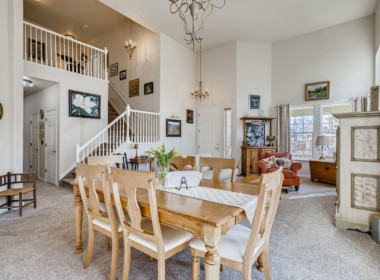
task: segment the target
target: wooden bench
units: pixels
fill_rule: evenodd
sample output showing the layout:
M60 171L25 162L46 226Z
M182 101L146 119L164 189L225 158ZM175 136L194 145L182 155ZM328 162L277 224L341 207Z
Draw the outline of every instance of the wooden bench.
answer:
M0 209L8 209L8 212L12 208L19 208L19 216L22 216L22 209L30 204L34 203L34 208L38 207L37 206L36 193L36 172L30 173L17 173L13 174L9 172L5 175L0 176L0 187L7 185L7 189L3 191L0 191L0 197L7 197L7 202L1 205L0 204ZM31 187L13 188L12 187L13 184L26 184L29 183L33 185ZM33 198L29 199L23 199L23 195L33 191ZM12 205L12 202L18 202L18 205ZM18 200L11 198L18 195ZM23 202L28 202L24 204Z

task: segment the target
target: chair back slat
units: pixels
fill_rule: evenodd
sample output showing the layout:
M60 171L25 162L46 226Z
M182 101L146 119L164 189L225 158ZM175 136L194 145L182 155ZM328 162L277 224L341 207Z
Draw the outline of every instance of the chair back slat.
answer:
M88 157L87 161L89 165L96 165L107 166L107 169L108 175L109 177L110 171L110 167L114 165L123 166L123 155L110 155L108 156L92 156Z
M204 166L205 167L211 167L213 170L213 180L220 180L220 175L223 169L230 169L232 170L231 177L231 182L235 182L236 172L236 159L232 158L231 159L227 158L220 158L204 157L200 157L199 160L200 172L203 173Z
M174 157L170 163L170 164L174 164L177 168L177 170L182 171L183 171L185 166L190 165L192 166L192 170L194 171L196 166L196 157L192 156L188 156L186 157Z
M282 167L275 172L267 173L261 175L259 184L260 186L260 192L258 196L258 201L256 209L254 221L253 222L249 240L244 255L244 262L249 262L253 256L253 253L257 244L260 239L265 239L266 242L269 242L270 233L278 206L281 193L282 183L284 177L282 173Z
M141 237L155 241L159 250L163 250L163 242L161 230L159 223L157 204L156 193L155 172L140 171L140 172L125 170L111 167L111 182L113 190L114 200L120 221L123 227L128 233L132 232ZM141 225L142 217L141 210L138 204L137 197L137 191L145 190L148 194L150 211L154 234L144 231ZM120 188L124 191L127 196L127 209L131 222L130 224L126 222L124 211L121 204L120 195Z

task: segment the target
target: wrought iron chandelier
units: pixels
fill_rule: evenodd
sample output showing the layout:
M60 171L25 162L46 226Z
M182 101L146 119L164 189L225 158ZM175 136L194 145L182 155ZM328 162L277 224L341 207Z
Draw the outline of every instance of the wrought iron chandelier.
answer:
M201 72L202 63L201 48L201 42L202 38L199 38L200 52L199 54L200 58L200 76L199 87L197 87L190 92L191 96L193 99L201 101L207 99L209 96L209 91L208 89L203 87L202 77Z
M132 55L137 46L136 47L136 43L131 39L130 40L126 42L125 47L127 50L131 61L131 59ZM129 34L130 38L132 37L131 28L132 21L130 19L129 23L130 21L130 32Z
M193 43L193 51L195 47L195 44L200 42L201 39L200 34L204 29L204 23L206 19L212 12L214 8L224 8L226 0L168 0L171 2L170 7L170 11L172 15L177 13L182 20L186 35L189 37L184 40L189 44Z

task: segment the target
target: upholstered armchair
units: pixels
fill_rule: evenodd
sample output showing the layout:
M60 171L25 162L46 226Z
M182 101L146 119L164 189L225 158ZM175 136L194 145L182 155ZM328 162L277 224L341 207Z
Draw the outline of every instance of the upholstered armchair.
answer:
M302 169L302 164L299 162L293 161L292 165L291 163L290 169L288 168L283 168L284 179L283 182L283 186L294 186L297 192L300 186L300 179L299 170ZM260 160L258 161L258 165L260 172L260 174L272 172L278 169L279 168L269 167L268 168L267 163L261 160L273 156L277 158L286 158L290 160L292 160L292 156L289 152L283 153L277 153L268 152L264 153L260 153L259 158L260 156Z

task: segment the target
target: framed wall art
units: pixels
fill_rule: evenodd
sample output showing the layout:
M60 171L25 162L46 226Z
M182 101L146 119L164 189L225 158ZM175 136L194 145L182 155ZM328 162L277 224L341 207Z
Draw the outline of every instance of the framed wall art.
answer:
M127 71L125 70L121 71L120 70L119 77L120 80L125 80L127 77Z
M99 95L81 92L73 90L69 90L69 116L72 117L90 118L101 119L101 96Z
M246 123L246 145L251 146L265 146L265 138L266 140L265 133L265 123Z
M148 94L152 94L154 92L153 89L153 82L149 82L149 83L144 84L144 95Z
M194 116L193 110L186 110L186 121L187 123L191 123L192 125L193 121L193 114Z
M118 70L118 63L113 63L115 64L110 65L110 77L117 75L119 73Z
M261 96L259 95L249 95L249 110L259 110L261 107Z
M305 86L305 101L312 101L316 100L329 99L329 92L330 84L329 80L324 82L313 83L307 84Z
M139 96L139 79L137 79L129 81L129 97Z
M45 61L45 43L38 41L28 38L28 55L32 57L28 57L32 59L36 59L40 62L42 57L42 61Z
M166 137L181 137L181 120L167 119L166 120Z

